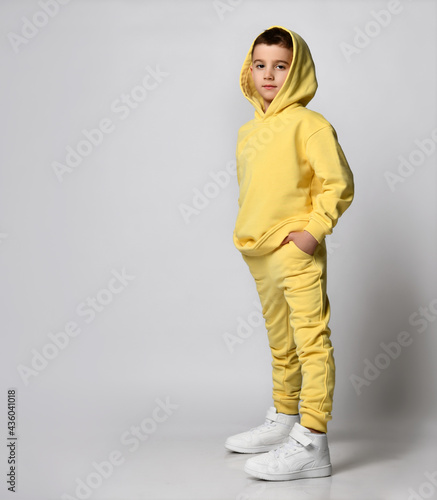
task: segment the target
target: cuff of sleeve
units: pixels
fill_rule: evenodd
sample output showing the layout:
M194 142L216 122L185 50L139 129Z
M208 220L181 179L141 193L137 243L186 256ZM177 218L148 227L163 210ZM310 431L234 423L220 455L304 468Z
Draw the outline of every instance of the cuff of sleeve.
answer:
M302 229L308 232L320 243L327 234L330 234L330 231L325 228L319 223L313 219L311 219L307 225Z

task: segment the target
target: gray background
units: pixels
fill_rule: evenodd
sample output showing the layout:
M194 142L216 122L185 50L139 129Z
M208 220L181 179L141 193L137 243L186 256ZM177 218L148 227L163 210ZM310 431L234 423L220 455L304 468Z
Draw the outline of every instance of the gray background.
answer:
M264 326L259 320L259 302L252 276L231 239L237 212L238 184L235 176L213 193L211 176L233 165L238 127L253 117L254 110L239 89L239 71L253 39L270 25L282 25L300 34L307 41L316 63L319 90L308 107L321 113L334 125L355 177L356 198L327 240L329 252L328 291L332 309L331 327L337 371L333 416L328 428L398 428L401 439L414 425L431 430L437 409L435 394L437 293L436 288L436 153L415 157L416 141L425 141L436 128L436 4L432 1L402 1L399 13L348 60L341 47L354 44L355 27L363 28L374 19L371 12L388 8L385 1L229 1L222 14L213 1L71 1L50 18L37 34L14 50L8 33L20 34L25 21L42 9L38 2L4 0L0 3L2 79L2 162L0 185L1 320L3 337L1 426L5 445L7 388L17 390L19 499L56 498L74 491L75 479L90 473L92 460L103 461L114 448L123 452L127 463L94 492L92 498L148 498L146 487L135 489L136 463L119 437L134 424L152 416L160 399L178 406L149 436L149 443L185 437L200 440L213 434L224 440L228 433L261 423L271 400L271 359ZM54 172L53 162L64 163L67 145L73 147L105 117L111 120L114 130L60 182ZM390 343L404 330L413 341L357 395L350 376L365 376L366 359L373 363L382 350L381 342ZM76 322L82 330L40 370L23 382L18 365L31 367L32 357L50 342L48 334L62 332L68 322ZM123 119L111 106L124 94L131 94L147 73L147 66L169 74ZM397 174L400 158L413 154L418 165L391 190L385 173ZM90 297L98 297L106 303L88 324L76 309ZM123 270L133 278L117 295L104 292L113 272ZM192 206L197 190L214 194L197 213L184 220L182 206ZM420 329L411 316L434 301L434 310ZM240 320L254 323L244 339L237 331ZM136 455L147 461L146 442ZM0 486L2 498L9 497L4 480ZM231 350L225 338L239 337Z

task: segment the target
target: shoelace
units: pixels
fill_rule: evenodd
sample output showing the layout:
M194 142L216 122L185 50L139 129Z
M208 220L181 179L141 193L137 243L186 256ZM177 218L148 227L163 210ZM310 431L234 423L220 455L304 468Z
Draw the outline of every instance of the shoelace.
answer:
M275 425L275 422L271 420L267 419L266 420L266 421L261 425L250 429L250 433L251 431L252 433L270 426Z
M303 448L303 445L290 436L289 440L276 449L271 451L270 453L272 453L276 458L280 456L280 455L289 451L291 452L297 449Z

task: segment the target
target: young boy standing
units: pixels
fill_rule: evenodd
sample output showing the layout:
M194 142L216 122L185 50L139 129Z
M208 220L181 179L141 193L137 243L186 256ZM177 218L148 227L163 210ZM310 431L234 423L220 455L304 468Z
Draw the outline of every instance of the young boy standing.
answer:
M239 193L239 208L233 239L256 282L272 355L274 407L268 409L265 424L228 438L225 445L228 449L243 453L267 452L247 460L245 470L249 475L268 480L288 480L302 478L330 476L332 471L327 439L327 423L330 419L335 381L335 367L329 327L330 307L326 291L326 269L327 259L325 236L331 233L339 218L352 202L354 193L353 175L331 125L322 115L305 108L317 90L315 67L308 46L299 35L281 26L272 26L254 40L243 64L240 77L240 89L255 109L255 117L239 129L236 152Z

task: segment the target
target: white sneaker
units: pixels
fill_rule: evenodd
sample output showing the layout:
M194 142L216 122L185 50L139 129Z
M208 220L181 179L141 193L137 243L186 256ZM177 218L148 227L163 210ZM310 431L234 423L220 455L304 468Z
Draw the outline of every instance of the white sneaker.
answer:
M288 442L269 452L247 460L244 469L248 474L261 479L278 481L331 476L332 469L326 434L317 434L313 433L298 423L295 423L290 433Z
M300 420L299 414L295 415L289 415L278 413L274 407L270 407L267 412L265 423L248 431L229 437L225 443L225 447L229 450L241 453L258 453L273 450L283 443L288 441L290 432L294 424Z

